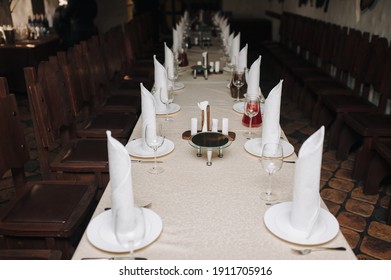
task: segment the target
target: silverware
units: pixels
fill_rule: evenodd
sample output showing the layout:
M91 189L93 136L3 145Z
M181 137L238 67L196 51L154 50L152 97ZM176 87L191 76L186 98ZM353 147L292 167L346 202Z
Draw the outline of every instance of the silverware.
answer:
M283 163L295 163L295 161L283 160Z
M133 160L132 158L131 162L136 163L154 163L154 161L150 160ZM157 163L163 163L163 161L157 161Z
M150 208L152 204L152 202L147 203L142 205L137 205L138 207L145 208ZM110 208L112 207L107 207L103 209L106 211L112 209Z
M291 250L295 253L302 255L307 255L314 251L322 251L329 250L342 251L346 251L346 248L344 247L315 247L313 248L301 249L297 249L291 248Z
M138 257L133 257L135 258L129 257L106 257L108 258L102 257L95 257L97 258L91 257L92 258L87 257L89 258L81 258L81 260L147 260L146 258Z

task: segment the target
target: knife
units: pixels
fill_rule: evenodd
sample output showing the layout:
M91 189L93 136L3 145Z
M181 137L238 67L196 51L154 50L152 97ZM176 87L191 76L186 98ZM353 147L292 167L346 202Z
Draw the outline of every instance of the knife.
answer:
M138 163L154 163L154 161L150 160L133 160L132 158L131 162ZM158 163L162 163L164 161L155 161Z

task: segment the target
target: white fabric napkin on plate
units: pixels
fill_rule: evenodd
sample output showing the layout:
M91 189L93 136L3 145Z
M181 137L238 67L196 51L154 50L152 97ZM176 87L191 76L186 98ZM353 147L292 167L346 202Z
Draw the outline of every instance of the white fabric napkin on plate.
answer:
M250 96L258 96L259 94L260 73L261 56L259 56L259 58L253 62L248 72L247 79L247 86L248 84L247 91L247 95Z
M166 111L166 105L160 100L167 100L168 98L167 78L167 74L166 70L162 64L156 59L156 55L153 56L154 60L154 71L155 87L155 91L154 95L155 99L155 105L156 113L161 113Z
M151 137L151 139L156 138L156 135L153 134L156 133L156 121L155 104L155 100L152 94L144 87L142 83L140 84L141 92L141 105L142 130L142 134L141 138L143 139L142 144L143 150L147 151L152 149L146 144L146 140L145 137ZM146 127L147 125L153 129L149 130L148 131L148 135L145 134Z
M117 140L111 136L111 131L106 131L107 139L108 155L109 171L111 191L112 209L112 215L113 226L119 208L128 208L130 211L125 211L126 217L120 217L126 220L131 219L134 215L134 198L133 194L131 162L129 154L124 146Z
M295 169L293 193L292 209L290 215L290 224L296 229L303 232L307 238L309 238L318 218L320 210L320 195L319 190L322 159L324 136L324 128L323 126L308 138L301 147L295 165Z
M232 44L230 50L230 55L231 61L234 65L238 65L239 54L240 48L240 31L233 39Z
M282 79L270 92L268 96L265 101L264 112L263 116L262 129L262 148L265 143L280 143L280 135L281 131L280 126L280 114L281 98L282 86L283 80Z
M177 49L178 51L179 45L177 31L174 27L172 31L173 41L172 50L175 52Z
M242 48L239 53L238 64L237 66L238 70L243 70L247 68L247 58L248 48L248 44L246 44L245 47Z
M174 75L174 55L172 51L168 48L165 42L164 43L165 57L164 66L167 72L168 77L173 77ZM171 87L173 86L173 82L169 80L167 81L169 88L171 85Z

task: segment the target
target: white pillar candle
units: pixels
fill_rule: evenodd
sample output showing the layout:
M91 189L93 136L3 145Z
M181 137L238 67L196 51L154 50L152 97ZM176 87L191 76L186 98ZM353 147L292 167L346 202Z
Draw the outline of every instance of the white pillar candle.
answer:
M222 121L222 134L227 135L228 135L228 118L223 118Z
M215 73L219 73L220 71L220 61L216 61L214 67L214 69Z
M210 69L211 74L213 71L214 73L214 62L213 61L209 63Z
M197 65L202 65L202 61L197 61Z
M197 118L191 118L191 135L193 135L197 134Z
M213 118L212 121L212 132L217 132L218 130L218 119Z

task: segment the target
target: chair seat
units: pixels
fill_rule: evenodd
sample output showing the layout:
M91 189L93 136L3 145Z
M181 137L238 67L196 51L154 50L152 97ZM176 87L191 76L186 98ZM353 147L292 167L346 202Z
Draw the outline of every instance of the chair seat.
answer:
M327 79L314 81L310 81L306 83L306 86L308 90L317 95L332 95L336 94L343 95L352 95L353 91L350 89L343 83L334 78L331 78Z
M28 190L16 201L5 212L0 221L0 231L4 234L23 236L41 236L68 237L80 222L79 213L82 213L90 207L91 199L95 194L96 189L93 184L80 181L78 182L56 181L37 181L28 183Z
M130 112L140 116L141 112L141 96L121 95L112 95L108 96L103 105L99 109L100 112Z
M341 112L374 112L378 110L376 106L370 102L362 98L354 96L344 95L331 95L327 96L323 96L322 99L323 104L331 110L338 113Z
M350 113L346 114L344 119L346 124L358 133L363 136L368 136L391 137L391 116L378 113Z
M83 137L106 138L106 131L109 130L112 132L113 137L118 138L129 138L137 122L138 118L135 114L106 113L102 114L98 114L88 122L82 128L77 130L77 134L79 137Z

